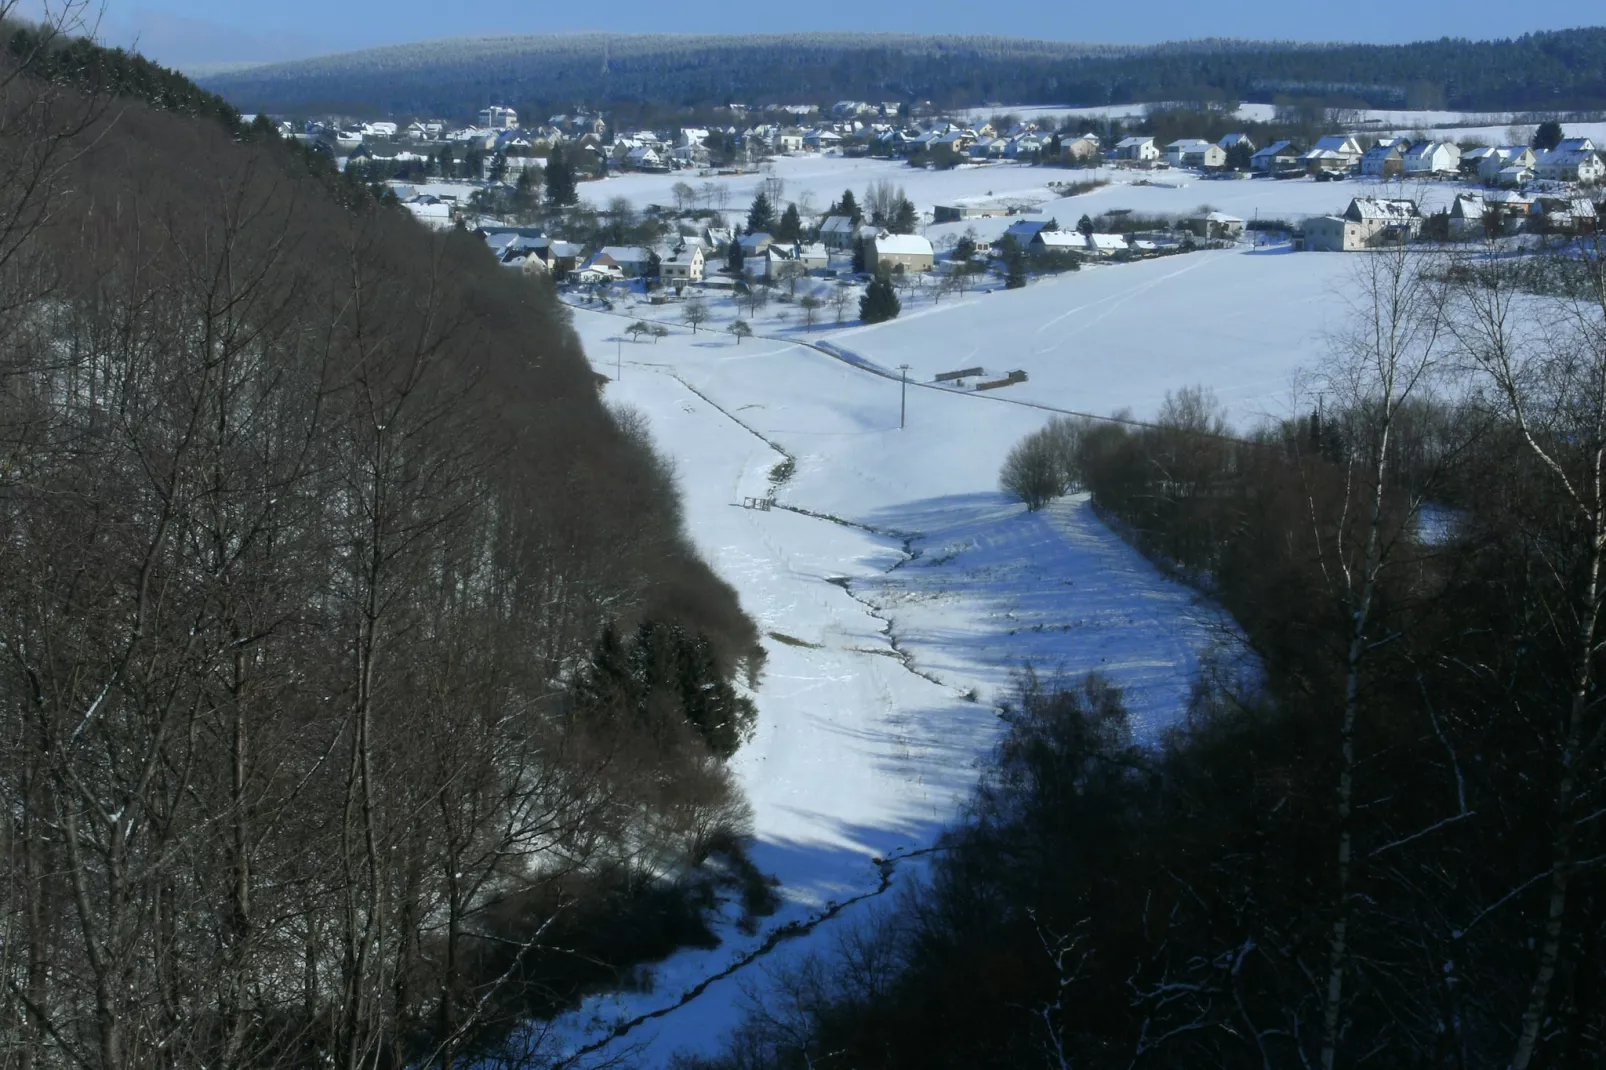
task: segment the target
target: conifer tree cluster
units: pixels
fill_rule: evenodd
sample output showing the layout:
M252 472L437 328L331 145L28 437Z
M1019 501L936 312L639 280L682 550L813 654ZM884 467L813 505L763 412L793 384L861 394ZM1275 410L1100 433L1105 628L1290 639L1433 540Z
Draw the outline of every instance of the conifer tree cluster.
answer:
M901 313L901 303L893 288L890 278L885 273L879 273L870 283L860 301L860 316L862 321L867 324L881 323L895 318Z

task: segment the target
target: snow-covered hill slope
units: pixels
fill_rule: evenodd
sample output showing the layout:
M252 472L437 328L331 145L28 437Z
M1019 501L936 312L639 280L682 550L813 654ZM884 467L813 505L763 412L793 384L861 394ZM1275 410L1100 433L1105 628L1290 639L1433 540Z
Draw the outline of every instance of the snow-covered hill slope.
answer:
M751 935L727 925L720 948L679 953L655 969L652 991L597 998L542 1037L584 1067L629 1053L642 1066L663 1066L675 1050L714 1050L749 998L762 998L774 970L830 942L924 864L923 853L958 813L996 733L995 700L1008 691L1011 673L1029 662L1048 672L1104 671L1127 688L1138 726L1151 735L1182 715L1198 659L1224 635L1225 623L1189 591L1169 581L1098 522L1084 500L1068 500L1032 516L995 492L997 466L1010 445L1052 414L951 391L911 391L906 429L899 430L899 385L802 345L678 332L659 343L616 341L628 319L580 310L575 323L600 371L612 376L621 350L622 377L605 388L609 401L643 411L660 446L677 463L692 537L765 631L769 660L758 692L759 729L734 762L755 811L758 865L780 877L784 907ZM767 497L774 465L790 457L796 469L769 510L743 508L744 499Z

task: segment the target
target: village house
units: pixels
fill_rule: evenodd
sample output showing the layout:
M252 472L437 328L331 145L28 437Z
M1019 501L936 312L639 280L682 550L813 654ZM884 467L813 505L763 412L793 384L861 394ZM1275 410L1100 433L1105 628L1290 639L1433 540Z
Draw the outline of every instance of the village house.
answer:
M1448 235L1455 240L1479 240L1491 235L1507 236L1521 232L1529 225L1534 207L1533 201L1525 195L1511 191L1491 190L1482 192L1469 192L1458 195L1448 211Z
M1181 221L1182 227L1198 237L1209 240L1235 241L1244 233L1245 221L1241 218L1217 211L1211 212L1187 218Z
M1217 143L1224 152L1230 152L1241 145L1246 146L1251 155L1255 149L1254 141L1246 133L1233 133L1224 136Z
M918 235L897 235L881 232L868 242L866 252L867 267L876 272L927 272L932 270L935 260L933 247L927 239Z
M821 272L827 269L829 262L829 252L823 244L819 243L804 244L800 243L792 247L792 256L810 272Z
M1571 196L1540 196L1534 199L1533 218L1539 232L1556 235L1573 236L1596 233L1598 227L1598 217L1595 204L1587 197Z
M774 239L770 234L763 232L743 235L738 241L739 250L744 263L748 258L762 256L773 243Z
M1084 235L1077 231L1044 230L1037 231L1025 246L1025 250L1030 254L1077 253L1085 253L1087 248Z
M1179 139L1168 144L1165 149L1165 158L1167 163L1174 167L1183 166L1183 157L1191 150L1198 150L1212 144L1200 139L1186 138L1188 139Z
M1095 233L1083 235L1075 231L1083 240L1085 249L1091 254L1103 257L1108 257L1126 251L1129 247L1125 236L1120 234Z
M639 171L661 171L665 169L663 158L651 146L640 145L627 151L622 162L628 168Z
M496 106L491 106L479 112L478 117L478 126L496 130L517 128L519 124L517 113L514 109Z
M1302 154L1292 141L1282 140L1271 143L1256 151L1251 158L1251 170L1262 173L1283 174L1305 170L1301 161Z
M1487 235L1489 206L1479 193L1465 193L1457 196L1448 211L1448 234L1452 240L1470 240L1481 239Z
M1301 158L1311 173L1344 173L1358 167L1364 155L1354 137L1346 135L1329 135L1320 138L1314 147Z
M1437 142L1425 141L1406 150L1404 154L1404 172L1407 177L1431 177L1458 174L1461 154L1459 147L1452 143L1443 141Z
M943 223L956 222L985 217L988 213L985 208L975 205L953 204L939 204L933 206L933 223Z
M1353 199L1343 215L1310 218L1305 221L1303 248L1309 251L1355 251L1403 243L1420 234L1422 219L1415 202L1402 199L1359 197Z
M850 216L828 216L819 228L819 238L828 248L840 250L851 249L854 241L855 225Z
M1046 230L1057 229L1053 220L1045 219L1021 219L1012 224L1007 228L1003 237L1013 239L1023 249L1028 247L1040 232Z
M1004 157L1009 142L1000 138L983 136L978 138L970 147L968 154L972 159L995 159Z
M805 133L802 139L802 147L805 151L820 152L839 147L843 140L842 136L834 131L823 129L814 129Z
M1501 173L1509 169L1529 170L1531 179L1531 171L1536 158L1533 152L1528 146L1505 146L1491 148L1477 160L1477 177L1486 184L1506 184L1500 180ZM1475 150L1469 155L1473 155L1480 150Z
M583 253L583 247L576 243L553 239L547 250L547 266L554 276L561 276L575 270Z
M1005 145L1004 156L1011 159L1031 158L1041 153L1046 143L1042 137L1034 132L1027 132L1011 138Z
M1093 160L1099 155L1101 146L1098 139L1089 133L1074 138L1066 139L1061 142L1060 155L1061 161L1065 163L1079 163Z
M1408 143L1402 138L1381 138L1363 155L1360 166L1361 175L1376 178L1394 178L1402 176L1405 170L1404 153Z
M1533 167L1536 177L1545 180L1587 184L1596 182L1606 175L1606 164L1602 161L1591 138L1566 138L1554 149L1536 154Z
M1044 230L1037 233L1027 247L1028 253L1036 254L1073 253L1086 257L1110 257L1129 249L1124 235L1098 233L1084 234L1079 231Z
M666 286L681 286L701 282L704 276L705 258L702 248L697 244L683 244L671 256L661 259L659 267L659 277Z
M1144 162L1159 160L1161 153L1153 137L1133 136L1125 138L1115 146L1114 154L1117 159Z
M602 248L592 258L586 266L590 268L615 268L622 278L638 278L647 276L651 272L654 256L649 250L641 247L610 246Z
M1201 170L1217 170L1225 167L1227 161L1226 152L1219 145L1206 142L1198 142L1184 150L1179 156L1179 166Z
M1494 185L1504 189L1519 189L1531 183L1536 176L1532 166L1513 165L1501 169L1495 176Z

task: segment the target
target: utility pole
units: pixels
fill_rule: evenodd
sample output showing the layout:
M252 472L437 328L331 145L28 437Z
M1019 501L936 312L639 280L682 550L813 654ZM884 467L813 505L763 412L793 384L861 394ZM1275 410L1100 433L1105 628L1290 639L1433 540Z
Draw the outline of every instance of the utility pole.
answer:
M616 383L621 378L622 372L622 334L616 336Z
M907 383L907 372L910 367L909 363L898 365L902 373L901 380L900 407L900 430L904 429L905 425L906 409Z

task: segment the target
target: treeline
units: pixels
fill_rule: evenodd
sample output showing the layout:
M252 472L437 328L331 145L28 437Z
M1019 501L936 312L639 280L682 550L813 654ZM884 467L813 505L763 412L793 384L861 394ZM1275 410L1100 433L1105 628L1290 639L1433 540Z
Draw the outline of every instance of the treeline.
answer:
M63 34L49 24L0 23L0 36L5 40L10 62L15 68L26 66L34 76L73 86L84 92L136 99L158 109L179 114L213 118L233 127L239 124L240 114L222 97L202 89L184 75L156 64L135 52L101 47L86 39Z
M1606 278L1599 249L1586 258L1594 285L1587 297L1533 299L1488 262L1476 281L1407 252L1377 254L1358 269L1355 332L1338 339L1312 412L1241 438L1230 434L1207 393L1184 391L1151 426L1065 420L1022 446L1011 467L1051 470L1049 495L1080 485L1107 519L1162 565L1187 575L1233 613L1254 670L1221 660L1202 675L1186 721L1145 746L1135 739L1119 690L1105 681L1026 677L1003 713L1007 727L962 825L943 839L930 880L880 919L784 979L747 1020L719 1067L1337 1067L1600 1067L1606 1045L1606 744L1600 627L1606 538Z
M576 105L636 110L642 99L691 110L740 103L827 103L843 98L970 107L992 100L1083 105L1222 99L1331 98L1371 107L1494 110L1606 107L1606 29L1590 28L1475 42L1451 37L1399 45L1302 45L1280 42L1199 41L1139 48L1103 48L1019 39L828 34L763 37L602 35L462 39L383 48L217 74L203 84L243 108L278 113L340 112L467 119L490 99L540 118Z
M426 232L401 211L332 182L293 146L93 91L14 61L0 64L0 800L0 1064L31 1067L455 1066L506 1047L540 1048L539 1019L686 942L706 943L718 882L732 883L753 912L767 909L768 888L742 857L747 810L722 762L750 732L760 655L753 624L685 538L674 475L631 413L610 412L551 289L501 269L470 234Z

